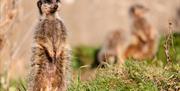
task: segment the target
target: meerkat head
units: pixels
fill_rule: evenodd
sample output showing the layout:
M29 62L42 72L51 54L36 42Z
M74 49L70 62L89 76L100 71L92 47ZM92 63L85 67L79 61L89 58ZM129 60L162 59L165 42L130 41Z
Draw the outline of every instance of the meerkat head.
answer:
M145 16L144 15L149 9L145 7L142 5L141 5L135 4L137 5L133 5L129 10L129 12L130 16L141 17Z
M60 0L38 0L37 4L39 11L40 15L46 14L44 15L54 14L57 10L59 6Z

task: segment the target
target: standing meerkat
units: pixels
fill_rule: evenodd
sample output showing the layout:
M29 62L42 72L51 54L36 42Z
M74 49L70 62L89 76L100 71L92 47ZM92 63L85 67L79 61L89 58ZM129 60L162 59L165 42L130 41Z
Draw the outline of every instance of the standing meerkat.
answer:
M156 55L157 49L159 38L158 31L155 29L153 27L147 20L145 17L145 13L149 10L148 9L141 5L135 5L131 7L129 11L130 15L132 19L132 27L131 25L132 31L132 42L128 48L125 54L126 57L132 57L136 59L140 59L151 58Z
M69 46L67 42L67 32L63 22L58 18L57 13L60 1L58 0L38 0L37 5L39 9L40 15L40 19L36 27L36 31L34 35L34 45L32 51L33 54L31 64L31 70L30 74L28 87L28 91L66 91L67 89L67 81L69 68L70 58L70 50Z
M124 54L130 42L130 38L127 36L130 36L128 32L129 31L125 31L121 29L122 30L116 30L109 33L104 42L98 54L98 60L100 64L100 65L109 64L111 65L116 63L121 64L123 64L125 60Z

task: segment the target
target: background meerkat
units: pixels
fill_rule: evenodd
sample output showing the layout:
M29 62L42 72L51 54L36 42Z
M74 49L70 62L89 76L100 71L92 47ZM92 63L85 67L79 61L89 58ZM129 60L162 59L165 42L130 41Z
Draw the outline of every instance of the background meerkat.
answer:
M156 53L158 44L159 37L158 35L158 31L152 27L152 26L147 20L145 17L145 13L149 10L148 9L141 5L135 5L131 7L129 11L130 15L132 19L132 42L130 46L128 48L125 55L127 56L125 57L132 57L136 59L152 58Z
M56 12L59 6L59 0L40 0L36 3L39 9L40 15L40 19L36 27L36 31L34 35L34 46L32 50L33 54L32 59L31 70L30 74L28 87L28 91L66 91L67 89L67 80L69 68L70 56L70 50L69 46L67 42L67 32L63 22L58 17Z
M133 20L132 25L132 31L129 32L121 30L114 31L108 34L108 35L103 45L98 54L98 59L100 64L113 64L117 62L121 63L122 64L125 60L126 58L131 57L136 58L134 59L139 59L152 58L156 53L158 45L159 38L158 33L158 31L153 28L151 24L147 21L144 14L148 11L148 9L141 5L135 5L131 7L129 12Z
M121 30L115 30L117 31L112 31L112 32L108 34L107 38L105 40L104 44L103 44L101 49L98 54L98 58L99 62L101 65L104 64L115 64L113 63L123 64L124 62L124 55L125 51L127 48L129 44L130 38L127 36L129 36L127 31Z
M180 29L180 7L179 7L176 12L176 15L175 20L176 18L175 22L176 21L175 23L177 30Z

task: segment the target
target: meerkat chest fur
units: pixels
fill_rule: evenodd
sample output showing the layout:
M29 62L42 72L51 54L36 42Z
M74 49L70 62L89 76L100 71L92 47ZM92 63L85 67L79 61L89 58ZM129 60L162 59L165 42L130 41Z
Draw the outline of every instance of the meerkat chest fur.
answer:
M66 44L67 39L67 35L65 27L63 23L60 19L53 17L55 18L50 19L46 18L45 19L41 19L36 29L35 36L34 35L35 43L36 47L40 47L39 48L44 50L44 56L46 56L47 60L46 62L45 60L47 66L46 67L47 69L52 71L58 68L53 68L53 66L51 66L51 63L56 64L54 63L58 63L58 61L62 61L68 55L66 51L68 51L67 42Z
M66 40L67 42L67 32L63 23L60 19L56 18L52 19L44 19L40 20L39 25L38 24L37 29L35 33L35 43L37 43L41 46L46 47L49 53L50 57L55 58L53 59L52 60L52 61L56 59L60 55L63 50L67 45Z
M56 18L52 19L44 19L40 20L36 28L36 31L34 35L34 44L35 44L33 48L33 56L32 65L34 70L33 74L35 73L34 81L38 84L40 90L41 89L45 89L49 88L56 89L65 89L66 85L66 77L68 72L70 57L70 49L67 43L67 33L65 27L63 23L60 19ZM36 78L36 82L35 80Z

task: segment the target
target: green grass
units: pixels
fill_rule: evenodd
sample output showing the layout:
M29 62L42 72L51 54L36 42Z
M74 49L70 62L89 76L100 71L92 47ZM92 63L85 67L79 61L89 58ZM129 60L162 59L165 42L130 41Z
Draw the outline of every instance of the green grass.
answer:
M176 63L180 61L180 34L176 33L172 35L174 36L173 39L172 47L170 48L171 58L173 61L173 63ZM165 66L166 63L166 57L164 51L164 47L163 47L165 40L164 36L163 38L161 38L159 45L159 49L157 54L157 58L164 63ZM175 53L174 51L175 49Z
M103 69L97 69L96 78L90 81L81 81L79 80L80 76L74 81L73 82L69 89L69 91L158 91L162 90L169 91L167 90L172 91L176 90L176 91L180 90L180 34L175 34L173 35L174 37L172 45L171 43L172 47L170 49L170 53L172 61L171 64L167 64L163 46L165 41L165 38L161 38L156 58L152 60L146 60L142 62L143 61L140 62L132 60L127 61L124 66L120 68L116 67L112 67ZM80 52L75 52L75 55L82 55L77 58L81 64L81 65L88 61L92 62L93 60L94 54L98 49L99 48L87 47L80 47L77 49L82 51ZM84 61L81 63L80 59Z
M2 84L0 84L0 91L26 91L27 86L26 88L27 84L27 83L24 78L23 80L21 79L17 79L15 80L10 80L9 84L10 82L8 90L5 90L2 86ZM1 77L1 81L2 81L3 77ZM1 83L2 83L3 82L1 82ZM5 85L4 84L4 86L5 86Z
M87 81L82 81L80 80L81 76L80 74L75 80L73 80L70 86L68 91L161 91L159 90L166 91L176 91L180 90L180 34L174 34L174 42L172 46L173 46L170 50L172 60L171 64L167 64L163 46L164 42L164 38L161 39L158 52L156 58L152 60L137 61L131 60L127 60L125 64L121 67L117 67L117 65L113 67L105 68L104 69L98 68L94 79ZM95 59L95 55L98 50L98 48L94 47L84 46L80 46L73 49L73 53L72 64L73 69L77 71L77 70L82 71L78 69L85 65L89 65L93 64ZM27 86L25 81L23 80L15 80L10 82L10 85L12 90L10 91L16 91L15 89L19 88L22 90L20 91L25 91L23 86ZM0 84L0 90L1 91L5 91L1 89L2 88L2 84Z
M94 47L82 46L77 46L79 47L75 47L73 50L72 63L72 67L75 69L77 69L82 66L92 64L94 63L95 55L95 54L98 49L99 48Z
M140 62L129 60L131 61L126 61L125 65L122 67L112 67L103 69L99 69L97 70L95 79L94 79L90 81L81 81L78 79L74 81L69 89L69 91L148 91L173 90L178 90L178 87L180 90L180 64L168 65L169 69L164 69L164 67L157 67L157 65L151 64L146 61L142 62Z
M73 49L73 57L72 64L73 68L77 69L82 66L85 65L94 63L95 57L95 53L100 49L96 47L83 46L79 46ZM178 63L180 60L180 34L178 33L173 34L174 38L173 39L173 44L171 48L170 49L171 57L173 61L173 63ZM166 65L167 61L166 63L166 57L164 51L164 47L163 47L165 40L165 38L163 37L160 39L158 51L156 57L159 61L160 62L162 62L162 65ZM175 49L175 53L174 51Z

